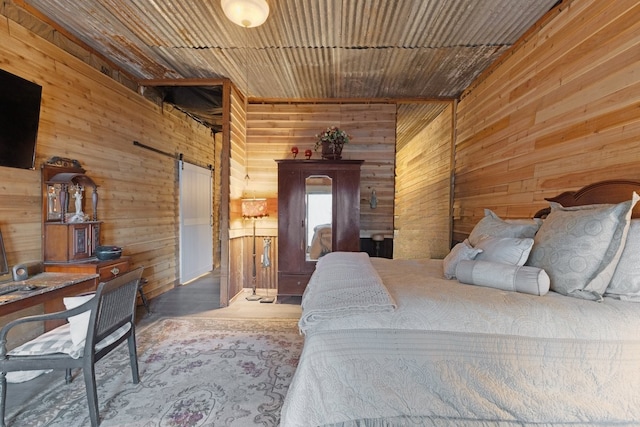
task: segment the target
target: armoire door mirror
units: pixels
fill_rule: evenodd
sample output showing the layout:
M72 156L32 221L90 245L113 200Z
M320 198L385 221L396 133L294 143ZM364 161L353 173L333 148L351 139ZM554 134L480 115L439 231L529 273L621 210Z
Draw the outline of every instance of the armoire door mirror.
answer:
M312 175L305 178L306 226L305 232L306 250L306 260L311 261L317 260L322 256L332 251L332 213L333 209L332 190L332 178L325 175Z

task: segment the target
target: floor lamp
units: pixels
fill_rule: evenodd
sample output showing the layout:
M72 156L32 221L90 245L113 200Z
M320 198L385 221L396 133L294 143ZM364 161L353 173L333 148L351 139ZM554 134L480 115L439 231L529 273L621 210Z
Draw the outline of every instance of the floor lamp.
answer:
M248 218L252 219L253 225L253 240L252 263L252 294L246 297L247 300L252 301L258 301L263 298L256 294L256 219L267 216L267 203L266 199L257 199L242 199L242 215L244 219Z
M271 238L265 237L263 240L263 255L261 264L263 275L268 274L271 266L271 259L270 255L271 249ZM275 297L269 297L269 289L270 279L267 282L267 296L260 299L260 303L272 303L275 301Z

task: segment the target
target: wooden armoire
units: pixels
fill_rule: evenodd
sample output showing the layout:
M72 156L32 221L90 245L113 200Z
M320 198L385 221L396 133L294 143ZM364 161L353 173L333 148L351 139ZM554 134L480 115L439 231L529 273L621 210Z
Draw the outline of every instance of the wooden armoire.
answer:
M360 251L360 171L363 160L275 160L278 164L278 298L302 295L320 257L331 251Z

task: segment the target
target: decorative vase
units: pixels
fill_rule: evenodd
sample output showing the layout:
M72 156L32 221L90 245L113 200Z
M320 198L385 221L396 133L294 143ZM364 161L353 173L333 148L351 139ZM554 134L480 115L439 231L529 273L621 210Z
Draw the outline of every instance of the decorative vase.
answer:
M322 148L321 155L322 159L331 160L337 160L341 159L341 154L343 146L343 143L336 142L322 141Z

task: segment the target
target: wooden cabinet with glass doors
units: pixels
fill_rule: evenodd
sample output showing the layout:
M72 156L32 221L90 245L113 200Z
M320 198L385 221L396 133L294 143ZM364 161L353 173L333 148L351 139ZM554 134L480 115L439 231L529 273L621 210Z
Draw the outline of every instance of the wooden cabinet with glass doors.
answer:
M75 262L89 259L95 256L95 248L99 245L101 222L97 220L97 208L98 198L96 185L77 161L69 159L54 158L42 166L43 214L43 257L45 262Z
M42 166L43 258L45 272L82 273L99 275L94 281L94 288L98 282L107 281L130 270L130 262L128 257L120 257L116 259L100 260L96 258L96 249L100 244L101 221L97 218L98 193L96 184L86 173L77 160L54 157Z
M319 259L326 254L333 251L360 251L360 171L363 160L275 160L278 164L278 298L302 295Z

